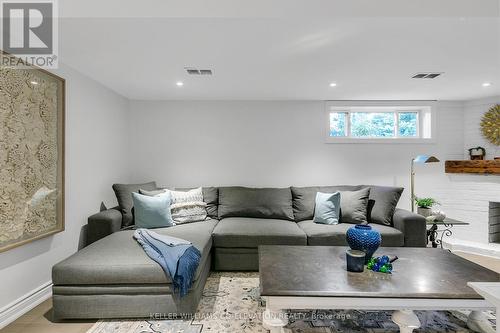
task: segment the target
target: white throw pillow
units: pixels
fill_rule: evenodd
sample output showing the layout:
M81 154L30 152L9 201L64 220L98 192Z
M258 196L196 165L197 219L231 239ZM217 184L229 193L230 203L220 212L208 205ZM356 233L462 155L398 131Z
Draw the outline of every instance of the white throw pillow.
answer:
M171 214L174 221L179 224L206 220L207 215L206 208L206 204L203 199L202 187L186 191L170 191L171 197Z

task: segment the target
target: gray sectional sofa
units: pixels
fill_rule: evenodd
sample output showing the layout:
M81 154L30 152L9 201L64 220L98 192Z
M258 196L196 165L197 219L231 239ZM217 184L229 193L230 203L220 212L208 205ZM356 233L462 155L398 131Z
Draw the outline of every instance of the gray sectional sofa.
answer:
M367 212L368 222L382 233L382 246L401 246L426 247L426 222L422 216L400 209L394 208L402 192L400 188L361 185L350 186L271 188L261 189L237 187L203 188L204 200L207 204L208 218L204 221L178 225L167 228L154 229L157 232L189 240L201 251L202 257L191 290L187 296L181 298L173 293L171 280L164 273L158 264L150 259L132 237L132 227L123 225L123 207L107 209L88 218L88 235L89 245L53 267L53 309L55 319L86 318L120 318L149 317L156 314L181 316L194 313L210 270L239 271L258 271L257 253L259 245L346 245L345 232L353 224L324 225L313 222L315 192L355 191L367 187L371 188Z

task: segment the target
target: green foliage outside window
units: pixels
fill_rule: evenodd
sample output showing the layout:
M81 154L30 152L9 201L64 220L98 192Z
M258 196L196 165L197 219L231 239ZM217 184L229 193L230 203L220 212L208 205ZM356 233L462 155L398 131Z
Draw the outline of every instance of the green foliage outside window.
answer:
M378 113L358 112L352 112L351 115L351 136L356 137L394 137L394 130L395 126L394 119L394 114L385 112Z
M333 137L341 137L346 136L346 117L347 113L345 112L333 112L335 113L330 113L330 136Z
M329 132L329 137L376 138L412 137L417 137L418 133L418 112L331 112L329 120L330 121ZM348 119L350 122L350 129L348 134L347 128Z
M413 137L417 136L417 120L418 122L417 113L415 112L401 112L398 114L399 120L398 118L399 124L399 136L406 137Z

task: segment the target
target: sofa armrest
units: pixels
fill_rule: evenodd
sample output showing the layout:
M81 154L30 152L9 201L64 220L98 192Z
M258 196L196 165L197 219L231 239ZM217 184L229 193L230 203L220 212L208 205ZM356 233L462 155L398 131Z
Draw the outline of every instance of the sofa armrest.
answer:
M393 223L395 228L401 231L404 235L404 247L426 247L427 243L427 232L426 219L422 216L418 214L402 209L397 208L393 216Z
M117 206L100 212L93 215L88 218L87 239L87 245L88 245L115 232L120 230L122 225L122 214L119 210Z

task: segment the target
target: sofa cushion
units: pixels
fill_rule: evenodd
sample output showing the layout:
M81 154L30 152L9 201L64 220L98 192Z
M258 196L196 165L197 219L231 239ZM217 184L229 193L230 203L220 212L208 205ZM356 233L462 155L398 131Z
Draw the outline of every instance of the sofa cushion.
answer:
M313 221L316 223L325 224L338 224L340 217L340 192L336 192L332 194L328 193L317 192L316 197L315 204L315 208Z
M207 204L206 206L207 216L210 218L214 219L218 219L218 202L219 204L218 195L218 188L216 187L202 187L203 199L203 201ZM180 187L181 188L177 188L174 190L181 191L188 191L193 189L194 188L190 188Z
M204 187L202 188L203 194L203 199L206 204L207 204L206 208L208 217L209 217L213 219L218 219L218 188L216 187Z
M339 191L355 191L360 189L363 187L359 186L339 185L341 186L324 186L302 187L291 187L292 196L293 200L293 210L294 218L296 222L313 219L316 193L318 192L329 193L333 193Z
M242 217L265 218L273 219L294 220L292 205L292 196L290 188L257 188L235 187L221 187L219 190L219 204L218 211L220 219L230 217Z
M336 225L327 225L314 223L312 220L298 222L299 227L307 234L308 240L308 245L339 246L347 246L346 237L346 233L349 228L353 226L352 224L341 223ZM380 232L382 237L382 246L391 247L398 247L404 245L404 236L402 232L390 226L378 225L372 225L372 227Z
M307 245L307 239L305 233L298 227L296 223L292 221L273 219L250 218L236 217L222 219L215 228L213 232L214 247L237 248L255 248L261 245Z
M152 197L158 196L167 192L169 190L165 189L161 189L149 191L143 189L139 189L139 194L140 194Z
M404 188L398 187L375 186L371 185L364 185L364 187L371 187L368 206L368 219L369 223L381 224L391 226L393 225L393 215Z
M170 208L171 199L169 191L155 196L149 196L136 193L132 193L134 205L135 224L136 228L160 228L173 226L174 222L171 215Z
M99 285L122 284L159 284L172 283L170 279L156 262L149 258L139 244L132 237L134 230L127 230L114 233L86 247L53 267L52 276L54 285ZM197 280L206 261L209 257L212 244L212 232L218 220L208 220L154 230L156 232L191 241L196 248L201 251L202 255L194 280Z
M344 223L363 224L367 223L368 200L369 198L370 188L365 188L355 191L340 191L340 222Z
M176 224L188 223L193 222L202 221L207 218L206 204L203 200L202 188L198 187L187 191L177 191L171 190L170 193L172 198L171 207L172 218L173 218Z
M123 226L128 226L134 224L134 220L132 211L133 205L132 193L137 192L141 189L148 191L157 190L156 182L147 182L149 183L137 184L113 184L112 187L114 191L123 217L122 222Z

